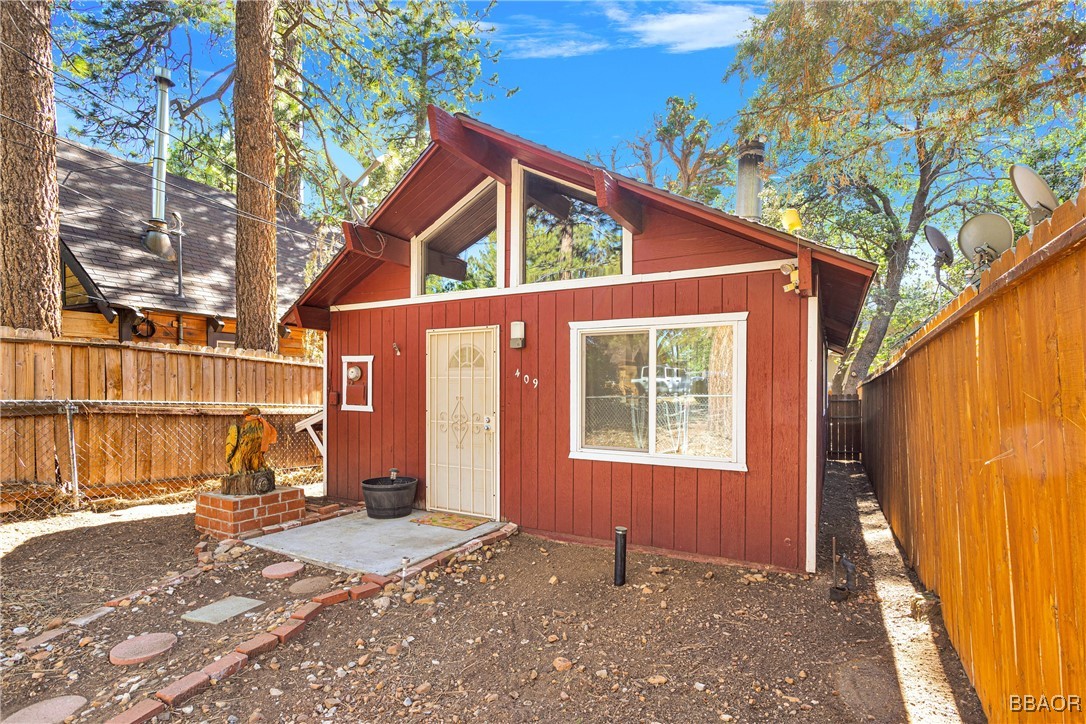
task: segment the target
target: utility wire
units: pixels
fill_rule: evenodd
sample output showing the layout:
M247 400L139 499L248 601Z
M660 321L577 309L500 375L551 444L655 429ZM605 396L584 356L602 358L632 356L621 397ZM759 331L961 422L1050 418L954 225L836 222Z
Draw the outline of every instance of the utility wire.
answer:
M141 170L138 163L118 159L51 133L46 132L4 114L0 113L0 118L10 121L39 134L51 138L56 141L90 154L105 161L113 166L126 169L150 179L154 180L154 174ZM236 217L255 221L269 225L277 230L281 230L296 237L309 238L313 235L291 229L278 223L229 206L212 197L187 188L165 179L165 185L215 206L223 211Z
M89 88L86 84L80 82L66 75L28 55L21 50L10 45L1 39L0 45L21 55L28 60L47 70L60 80L73 85L79 88L101 102L130 116L137 120L141 120L136 113L110 101ZM213 156L208 152L189 143L184 139L169 132L165 132L167 136L176 140L184 146L210 160L218 161L236 174L249 179L282 196L295 202L301 207L304 203L299 199L263 181L241 171L227 162L224 158ZM76 111L82 110L58 98L56 99L64 105Z

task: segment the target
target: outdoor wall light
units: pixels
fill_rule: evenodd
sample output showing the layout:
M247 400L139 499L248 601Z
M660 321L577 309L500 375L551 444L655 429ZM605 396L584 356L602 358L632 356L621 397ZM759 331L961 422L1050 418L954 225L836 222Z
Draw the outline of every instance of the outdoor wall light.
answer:
M522 321L512 321L510 327L510 347L516 349L522 349L525 345L525 323Z
M393 350L395 355L397 356L401 356L401 351L398 345L398 343L394 342L393 345Z

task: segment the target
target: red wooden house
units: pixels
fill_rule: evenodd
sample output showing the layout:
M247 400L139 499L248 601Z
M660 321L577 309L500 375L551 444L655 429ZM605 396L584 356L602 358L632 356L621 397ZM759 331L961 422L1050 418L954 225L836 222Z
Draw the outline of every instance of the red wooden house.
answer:
M875 269L870 263L612 173L471 119L430 108L431 145L364 224L345 225L346 247L283 318L286 323L329 331L326 435L328 496L359 501L361 480L395 468L420 478L419 506L514 521L526 530L571 540L611 540L614 525L626 525L633 546L812 571L823 470L826 350L845 347ZM758 144L752 144L740 160L740 213L756 218Z

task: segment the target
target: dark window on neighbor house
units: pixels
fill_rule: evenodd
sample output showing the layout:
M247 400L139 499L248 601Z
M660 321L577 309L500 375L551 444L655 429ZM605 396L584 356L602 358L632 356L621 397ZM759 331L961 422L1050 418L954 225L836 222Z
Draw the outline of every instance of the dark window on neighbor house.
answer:
M591 192L562 183L525 169L523 179L524 283L560 281L619 274L622 270L623 231L621 226L597 207L595 195Z

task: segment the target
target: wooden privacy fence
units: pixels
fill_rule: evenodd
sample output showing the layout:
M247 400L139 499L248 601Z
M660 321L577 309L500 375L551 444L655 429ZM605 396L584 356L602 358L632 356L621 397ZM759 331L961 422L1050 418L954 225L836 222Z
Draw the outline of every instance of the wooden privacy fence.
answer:
M829 397L828 420L828 459L857 461L861 459L862 442L861 411L859 395L834 395Z
M865 463L889 522L924 584L939 594L950 636L991 720L1081 721L1086 703L1086 390L1086 193L1083 189L1076 202L1069 202L982 275L979 289L963 293L907 343L888 369L861 386ZM1056 707L1040 718L1014 710L1013 696L1045 697ZM1079 712L1067 711L1070 696L1081 696Z
M216 478L226 472L224 445L227 429L249 404L258 406L279 432L279 441L269 452L269 462L281 471L309 467L320 480L321 455L305 431L295 432L293 423L321 409L322 366L293 358L183 346L40 339L13 336L13 330L0 329L0 511L34 515L78 505L88 499L107 497L139 498L185 489Z

